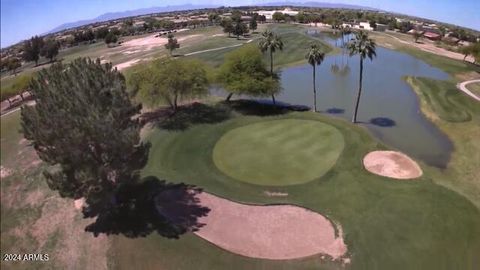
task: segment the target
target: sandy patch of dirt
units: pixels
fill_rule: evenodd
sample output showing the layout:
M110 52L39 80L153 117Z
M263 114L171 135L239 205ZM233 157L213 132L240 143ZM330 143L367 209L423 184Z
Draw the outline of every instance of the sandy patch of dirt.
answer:
M52 194L46 187L31 189L27 185L30 181L29 177L36 177L35 181L45 181L40 178L40 171L33 175L33 171L41 162L32 147L26 146L25 141L21 140L18 146L21 150L18 156L11 158L19 161L16 168L28 178L18 178L8 187L2 188L0 197L2 208L9 208L15 210L34 210L35 215L31 215L18 217L21 224L6 231L2 231L2 235L14 237L15 245L9 247L12 253L49 253L50 257L51 268L60 269L107 269L107 256L109 241L105 236L95 237L90 233L84 231L85 226L90 224L92 220L83 219L82 214L71 207L71 200L60 198L58 193ZM2 178L8 169L2 166Z
M363 162L365 168L370 172L379 175L392 178L399 179L412 179L420 177L422 175L422 171L420 167L416 162L406 155L400 152L390 151L374 151L369 153L364 157Z
M52 236L58 234L59 239L56 247L50 255L54 263L64 269L73 269L78 268L82 258L88 258L86 264L90 266L84 269L107 269L107 262L108 240L105 236L94 237L92 234L84 231L85 226L92 222L92 219L83 219L80 213L70 206L71 200L54 197L50 200L46 201L42 209L42 216L35 222L31 228L31 234L36 239L39 244L39 251L43 247Z
M23 138L19 141L19 145L26 145L28 142L28 140L24 138Z
M82 209L85 202L85 199L83 198L75 200L74 201L74 205L75 209L80 210Z
M125 50L127 51L122 51L123 54L127 55L132 54L134 54L141 51L139 50Z
M138 58L137 59L133 59L129 61L121 63L115 66L118 69L116 70L121 70L129 67L135 64L140 61L142 60Z
M13 174L13 170L10 169L2 166L0 166L0 179L2 179L7 177Z
M38 189L28 193L25 200L25 203L30 206L38 206L42 204L45 199L45 193Z
M133 51L137 52L142 51L147 51L157 47L162 46L166 44L168 40L166 36L156 37L154 37L158 34L154 34L145 37L134 39L127 41L122 44L122 48L126 48L123 52L135 53ZM177 38L178 41L180 42L193 37L199 36L201 36L197 34L195 35L190 35Z
M205 224L195 234L216 245L233 253L249 257L277 260L294 259L320 254L327 255L334 259L339 259L347 253L347 247L343 241L342 230L338 228L338 237L336 236L334 225L327 219L319 214L301 207L289 205L281 205L263 206L240 204L203 192L198 197L202 205L207 207L211 210L207 216L200 218L199 222Z
M399 38L391 35L389 34L385 34L395 39L401 43L410 45L416 47L421 50L435 54L440 55L454 59L459 60L464 60L464 55L460 53L450 51L446 49L439 47L436 46L435 43L427 39L423 39L421 43L420 42L408 41ZM472 56L468 56L465 60L471 62L474 60Z

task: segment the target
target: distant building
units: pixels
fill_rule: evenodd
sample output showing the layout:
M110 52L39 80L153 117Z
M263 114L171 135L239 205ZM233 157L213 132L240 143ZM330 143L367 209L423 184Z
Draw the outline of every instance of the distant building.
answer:
M370 30L374 30L370 25L370 23L368 22L361 22L358 24L353 26L355 27L352 28L367 30L372 31Z
M273 10L269 11L263 10L258 11L258 14L261 15L266 16L264 17L268 20L272 20L273 15L275 12L279 12L285 14L283 15L296 16L298 13L298 11L294 11L289 8L285 8L282 12L282 10Z
M436 40L440 40L441 39L441 35L437 34L438 33L429 32L425 32L423 35L425 38L436 41Z
M387 30L388 29L388 25L382 24L378 24L377 22L376 26L375 31L378 31L383 32Z
M471 45L471 42L466 41L462 40L459 40L457 44L460 46L467 46ZM477 42L479 41L477 37Z

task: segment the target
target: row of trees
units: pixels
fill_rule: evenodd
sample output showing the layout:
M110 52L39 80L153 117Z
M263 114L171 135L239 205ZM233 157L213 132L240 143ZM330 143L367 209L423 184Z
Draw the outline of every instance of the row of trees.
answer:
M49 165L43 173L50 188L59 192L61 196L75 199L84 198L86 203L83 209L84 217L97 217L98 222L117 213L121 209L137 209L137 198L128 197L128 187L141 182L139 171L146 163L150 145L141 141L139 134L141 126L138 119L141 106L133 102L131 97L135 96L147 105L156 106L167 103L175 113L181 100L208 94L209 77L202 63L195 60L169 58L165 60L157 60L133 74L130 81L132 90L128 92L124 76L109 64L102 65L99 60L77 59L68 64L58 63L40 71L30 84L37 105L21 107L21 127L25 138L31 141L40 158ZM247 45L228 54L218 73L213 77L231 94L274 97L281 89L278 75L273 72L273 54L284 47L281 38L271 31L265 31L258 46ZM360 54L360 84L353 121L355 121L361 92L363 59L375 57L375 43L363 32L359 32L349 47L351 54ZM315 96L315 67L321 64L325 55L317 44L313 44L306 56L308 62L313 66L314 91ZM270 71L263 60L262 51L270 53ZM127 196L122 190L127 187ZM155 212L154 217L162 213ZM168 226L164 221L161 225Z
M23 53L22 55L24 60L28 62L35 62L35 65L38 65L38 61L41 55L53 62L59 51L59 43L52 39L48 39L44 41L43 37L35 36L29 40L25 41L23 48Z
M233 34L233 35L237 37L238 40L240 36L241 36L248 33L250 30L254 31L257 27L257 23L256 21L252 19L249 26L248 26L243 22L239 19L224 18L220 21L220 25L225 33L228 33L229 37ZM249 28L250 25L250 29Z

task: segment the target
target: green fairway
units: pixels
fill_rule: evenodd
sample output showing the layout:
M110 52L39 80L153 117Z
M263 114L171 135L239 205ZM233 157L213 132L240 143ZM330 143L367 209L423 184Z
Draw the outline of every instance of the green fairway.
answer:
M455 149L449 163L448 170L434 171L436 173L435 182L442 184L470 199L477 207L480 207L480 171L478 168L480 157L480 142L479 138L480 130L480 107L477 101L457 89L455 83L451 81L441 81L424 78L407 77L406 81L410 84L420 99L421 108L423 113L448 135L454 144Z
M475 83L471 83L466 86L468 90L469 90L477 96L479 96L480 98L480 83L476 82Z
M274 64L275 68L279 68L289 66L306 63L305 55L313 42L318 43L323 51L327 54L336 52L336 50L320 39L310 36L306 34L308 27L303 25L291 24L270 24L266 25L262 25L262 29L267 28L273 31L281 37L284 44L283 51L277 51L274 55ZM204 41L205 45L190 46L193 48L180 49L181 52L188 52L195 48L194 50L202 50L221 47L233 44L245 43L245 40L239 42L234 39L222 36L223 37L214 37ZM232 47L219 50L206 52L189 56L200 59L213 66L218 66L223 62L224 54L239 48L237 47ZM257 33L251 36L253 43L257 44L260 34ZM270 61L269 54L265 53L264 55L264 59L268 64Z
M257 123L234 129L225 134L217 143L213 151L213 159L216 166L223 172L233 178L250 183L269 186L280 186L304 183L322 176L334 165L344 147L344 142L342 134L331 126L314 121L288 119Z
M464 122L472 120L473 114L480 112L478 105L470 101L471 98L461 93L456 87L455 83L450 81L442 81L418 77L408 77L407 80L415 87L419 90L421 95L423 95L425 102L429 104L435 113L442 119L449 122ZM434 89L434 91L430 91L429 89Z

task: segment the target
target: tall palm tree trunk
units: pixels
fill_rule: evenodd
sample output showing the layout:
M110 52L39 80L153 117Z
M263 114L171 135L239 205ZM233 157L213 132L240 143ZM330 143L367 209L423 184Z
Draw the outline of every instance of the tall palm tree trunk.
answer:
M316 95L316 72L315 65L313 65L313 85L314 101L314 112L317 112L317 108Z
M359 85L359 89L358 91L356 100L354 113L352 121L354 123L356 123L358 110L361 94L362 89L363 73L363 59L364 58L360 57L360 70Z
M270 59L271 61L270 65L271 69L270 70L272 78L273 78L273 52L270 48ZM272 99L273 105L276 105L276 102L274 94L272 92Z

